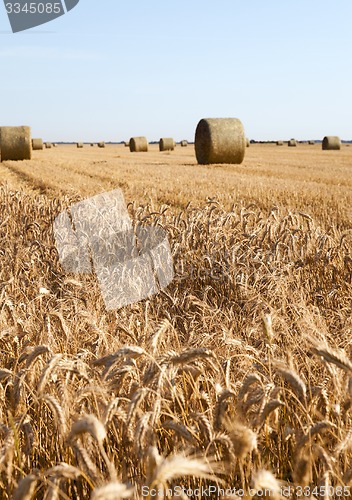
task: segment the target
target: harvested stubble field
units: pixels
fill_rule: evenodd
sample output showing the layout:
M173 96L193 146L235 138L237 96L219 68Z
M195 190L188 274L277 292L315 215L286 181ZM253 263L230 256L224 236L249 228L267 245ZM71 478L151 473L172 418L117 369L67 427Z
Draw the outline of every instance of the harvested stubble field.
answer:
M308 494L328 492L330 497L348 493L352 481L351 424L352 398L351 306L352 244L352 148L323 152L320 145L292 148L252 144L242 165L196 166L193 146L161 154L154 145L148 153L130 153L122 146L106 145L105 149L59 145L56 149L33 152L33 161L1 163L0 197L1 265L0 297L0 498L15 498L140 498L154 487L160 495L164 488L178 486L193 489L214 485L222 489L243 488L252 498L256 487L260 496L265 488L271 488L270 498L280 498L282 485L291 485L291 496L299 495L300 486L309 486ZM160 224L168 231L177 275L165 292L115 312L106 313L94 275L66 275L59 264L52 233L53 218L74 201L119 187L123 190L134 224Z

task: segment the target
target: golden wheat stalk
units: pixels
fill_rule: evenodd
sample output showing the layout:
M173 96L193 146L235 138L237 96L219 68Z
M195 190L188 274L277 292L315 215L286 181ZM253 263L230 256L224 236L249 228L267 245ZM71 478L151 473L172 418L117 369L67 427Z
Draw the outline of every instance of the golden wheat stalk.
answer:
M166 318L162 320L157 329L151 340L151 346L152 352L154 355L156 354L159 341L165 334L170 327L171 325L169 321Z
M313 425L309 428L307 432L298 443L297 446L299 448L303 447L308 442L316 435L321 433L327 430L336 430L337 428L336 424L333 423L329 421L322 421Z
M296 395L300 401L305 402L306 400L307 390L306 385L302 379L297 372L292 369L287 368L279 364L276 367L277 373L282 376L282 377L291 387L293 391Z
M227 400L230 398L235 398L236 396L235 392L231 390L226 389L224 390L223 390L218 399L215 406L214 419L214 426L216 430L219 430L221 426L222 420L224 416L226 408L227 408Z
M44 345L39 345L41 346L36 346L28 356L26 362L26 368L29 369L32 364L37 358L43 354L50 353L50 349L48 346Z
M116 482L111 482L105 485L94 489L90 498L92 500L118 500L127 498L131 498L134 494L134 489L131 487L119 482L115 481Z
M39 478L33 474L29 474L20 481L15 491L14 490L13 500L30 500L32 499L38 483Z
M176 422L171 420L167 420L169 421L165 421L162 425L162 428L169 430L172 430L177 434L181 436L185 439L185 441L193 445L195 445L198 441L195 434L185 425L180 422Z
M82 471L75 467L64 462L62 462L55 466L48 469L44 472L44 477L62 479L60 478L68 479L73 481L78 479L82 475Z
M312 352L317 355L323 358L326 362L331 363L337 366L343 370L350 374L352 373L352 363L346 355L344 351L334 349L327 345L316 346L312 347Z
M272 472L265 470L259 470L253 474L252 479L252 490L251 495L258 494L259 497L263 496L272 498L274 500L281 500L282 498L281 491L282 493L282 483L276 479Z
M194 360L202 359L209 362L216 359L215 355L210 349L204 348L194 348L185 351L180 354L175 355L170 357L169 362L173 364L181 364L188 363Z
M65 436L67 430L66 421L64 410L60 404L55 397L49 394L44 394L46 395L41 396L40 400L46 403L50 409L55 419L58 430Z
M67 439L69 443L82 434L87 433L91 435L98 443L102 443L106 437L106 430L103 424L96 416L92 414L88 414L74 422L71 428L71 430Z
M0 382L4 382L5 381L9 378L13 376L13 372L10 370L3 368L1 369L0 370Z
M81 466L86 473L86 477L89 477L93 483L97 483L99 479L99 472L96 463L92 461L86 449L82 445L79 440L71 444L71 445L78 459L81 464Z
M246 376L246 377L243 382L240 390L238 396L238 400L243 400L249 389L252 385L257 383L261 385L262 381L260 375L260 374L253 372Z
M42 372L38 382L37 391L38 395L40 396L44 390L46 385L48 382L53 372L60 362L63 356L62 354L58 353L53 356L48 362Z
M260 414L258 419L259 423L259 425L262 425L270 414L279 408L284 406L283 402L277 399L273 399L266 403L266 404Z
M128 357L133 359L138 357L146 353L144 349L138 346L125 346L113 354L98 359L93 362L93 365L99 366L100 365L109 366L114 363L117 358L122 357Z
M235 420L231 420L228 418L225 422L225 428L227 433L232 441L235 454L240 460L244 459L250 453L257 449L257 434L253 431L247 426Z
M153 472L153 476L150 480L150 487L160 486L166 488L169 483L175 479L180 478L190 477L220 482L217 473L223 472L223 464L202 458L194 458L181 454L172 454L166 457L160 457L156 449L153 455L156 455L156 462Z

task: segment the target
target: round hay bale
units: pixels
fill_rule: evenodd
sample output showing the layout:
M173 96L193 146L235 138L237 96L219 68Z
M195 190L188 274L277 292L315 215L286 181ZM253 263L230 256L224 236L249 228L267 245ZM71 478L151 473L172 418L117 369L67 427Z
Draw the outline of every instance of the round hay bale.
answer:
M1 161L12 160L26 160L31 159L32 147L30 127L26 126L10 127L0 127Z
M101 148L105 148L105 142L103 141L99 142L98 143L98 147Z
M36 139L32 139L32 150L43 150L43 140L40 138L34 138Z
M45 145L46 148L48 149L52 148L52 143L46 142Z
M288 146L291 147L296 147L297 145L297 141L294 139L292 139L288 141Z
M77 142L77 148L83 148L83 143L79 142L78 144Z
M146 138L147 137L140 136L142 137L132 137L129 142L130 152L147 152L148 150L148 142Z
M283 146L283 141L277 141L276 144L278 146Z
M174 150L175 146L175 142L174 142L173 138L160 138L159 143L159 150L161 151L165 151Z
M326 136L323 138L322 145L322 149L325 150L340 150L341 148L341 141L339 137L337 136Z
M57 144L55 143L53 143L53 147L57 147Z
M199 164L227 163L234 164L242 163L245 153L246 143L246 139L243 126L240 120L236 118L209 118L200 120L197 126L195 136L195 147L196 157Z
M188 146L188 142L187 140L183 140L180 142L181 146L182 147L186 147Z
M129 141L125 141L124 144L125 147L129 147L130 146L130 142Z
M309 140L308 143L310 145L315 145L315 141L313 140Z
M247 137L246 140L246 147L250 147L250 141Z

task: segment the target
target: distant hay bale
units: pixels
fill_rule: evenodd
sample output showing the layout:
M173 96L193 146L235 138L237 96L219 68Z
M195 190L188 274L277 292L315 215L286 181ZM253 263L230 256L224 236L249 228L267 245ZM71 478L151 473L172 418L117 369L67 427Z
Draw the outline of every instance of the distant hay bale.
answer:
M32 148L31 135L31 131L30 127L26 126L9 127L5 126L6 127L0 127L1 160L1 161L12 160L26 160L31 159Z
M79 142L78 144L77 142L77 148L83 148L83 143Z
M130 141L125 141L124 144L125 147L129 147L130 145Z
M32 150L43 150L43 140L40 138L34 138L36 139L32 139Z
M173 138L160 138L159 143L159 150L161 151L165 151L174 150L175 146L175 142L174 142Z
M288 146L291 147L296 147L297 145L297 141L294 139L292 139L288 141Z
M197 126L195 136L195 147L196 157L199 164L227 163L234 164L242 163L245 153L246 143L246 139L243 126L240 120L236 118L209 118L200 120Z
M105 148L105 142L101 141L102 142L98 142L98 147L101 148Z
M326 136L323 138L322 145L322 149L325 150L340 150L341 148L341 141L339 137L337 136Z
M180 143L181 147L187 147L188 145L188 141L186 140L182 140Z
M94 147L94 143L91 143L90 146L93 147Z
M57 144L55 143L53 143L53 147L57 147Z
M247 137L246 140L246 147L250 147L250 141Z
M310 145L315 145L315 141L313 140L309 140L308 143Z
M147 137L140 136L142 137L132 137L129 142L130 152L147 152L148 150L148 142L146 138Z
M276 141L276 145L279 146L283 146L283 141L279 140L280 141Z
M48 142L45 143L45 148L48 149L52 148L52 143Z

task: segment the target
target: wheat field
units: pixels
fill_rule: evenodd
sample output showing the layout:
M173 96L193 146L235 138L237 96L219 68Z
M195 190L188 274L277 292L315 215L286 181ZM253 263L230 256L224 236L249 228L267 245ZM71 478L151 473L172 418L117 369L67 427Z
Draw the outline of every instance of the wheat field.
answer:
M157 144L147 153L129 153L123 146L106 145L105 149L69 146L33 152L33 161L0 163L0 225L1 243L0 299L0 499L101 499L169 497L200 498L210 491L209 498L281 498L349 496L352 481L351 424L352 392L351 312L352 240L352 147L342 146L341 152L321 151L320 145L291 148L256 144L247 149L243 165L197 166L193 146L159 154ZM82 198L121 187L134 225L160 225L167 231L174 259L175 279L165 290L147 300L107 313L94 275L64 274L59 262L52 231L53 220L61 211Z

